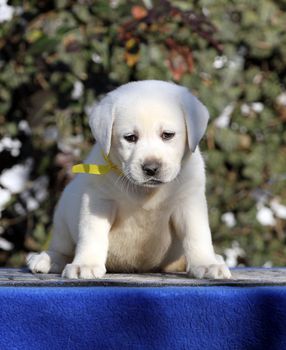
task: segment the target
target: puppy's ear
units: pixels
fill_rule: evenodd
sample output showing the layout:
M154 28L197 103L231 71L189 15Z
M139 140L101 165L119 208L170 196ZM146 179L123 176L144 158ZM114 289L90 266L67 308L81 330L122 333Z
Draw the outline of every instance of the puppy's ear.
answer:
M111 147L112 128L114 120L114 102L111 96L107 95L98 103L94 106L89 116L89 124L91 128L93 135L95 139L99 144L104 152L104 153L108 155Z
M181 95L181 99L187 128L188 140L189 147L192 152L194 152L198 144L205 133L209 117L209 114L207 108L193 95L186 89L184 89Z

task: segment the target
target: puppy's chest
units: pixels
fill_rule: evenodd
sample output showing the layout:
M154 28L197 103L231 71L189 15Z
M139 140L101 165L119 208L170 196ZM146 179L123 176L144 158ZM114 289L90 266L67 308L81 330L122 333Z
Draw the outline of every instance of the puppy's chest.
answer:
M170 215L164 210L146 210L142 209L138 210L129 208L129 211L121 211L118 213L109 235L109 249L107 263L107 268L111 271L115 270L126 271L148 271L159 265L166 253L172 241L169 226Z
M111 232L117 232L117 234L128 235L128 233L132 233L133 237L136 235L144 236L156 234L159 234L160 229L168 227L170 215L169 210L166 208L147 209L141 208L134 208L130 207L128 208L119 208L114 222L111 229Z

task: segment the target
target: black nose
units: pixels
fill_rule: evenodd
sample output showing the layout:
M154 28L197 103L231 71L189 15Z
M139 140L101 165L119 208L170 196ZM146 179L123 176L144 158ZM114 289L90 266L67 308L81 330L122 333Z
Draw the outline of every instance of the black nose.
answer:
M149 176L153 176L157 174L160 167L160 163L158 162L153 161L151 162L147 162L142 165L142 169L145 175Z

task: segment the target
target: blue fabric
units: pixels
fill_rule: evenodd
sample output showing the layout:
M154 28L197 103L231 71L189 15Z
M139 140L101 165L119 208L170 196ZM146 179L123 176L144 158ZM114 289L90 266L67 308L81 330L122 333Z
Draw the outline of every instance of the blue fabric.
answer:
M286 349L286 287L179 287L140 288L120 287L59 287L55 288L37 287L0 287L0 350L16 349L62 349L114 349L118 350L127 349L200 349L224 349L228 350L267 349Z

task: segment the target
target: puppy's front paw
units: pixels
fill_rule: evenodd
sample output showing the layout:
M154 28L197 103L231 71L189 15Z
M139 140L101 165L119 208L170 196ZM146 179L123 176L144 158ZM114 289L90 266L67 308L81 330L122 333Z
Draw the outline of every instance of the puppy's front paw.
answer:
M192 277L198 278L200 279L204 278L211 279L227 279L231 278L231 274L230 271L227 266L223 263L219 264L203 265L194 266L190 266L188 272L188 274Z
M90 265L85 265L67 264L62 274L62 277L70 279L93 279L100 278L104 276L106 272L106 270L105 266L94 265L88 266Z
M30 270L34 273L49 273L49 272L51 268L51 261L50 256L45 252L41 252L43 253L32 253L28 254L26 261L27 264Z

